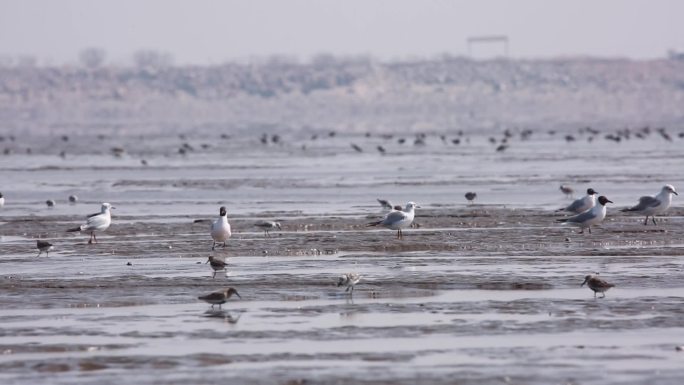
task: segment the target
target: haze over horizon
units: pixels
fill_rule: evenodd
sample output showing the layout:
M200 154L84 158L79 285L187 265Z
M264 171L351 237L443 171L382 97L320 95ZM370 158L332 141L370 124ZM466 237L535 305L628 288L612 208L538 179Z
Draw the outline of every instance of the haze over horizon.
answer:
M467 55L466 39L470 36L505 35L510 39L510 58L546 58L564 56L624 57L635 59L663 58L669 49L684 50L684 25L679 18L684 12L684 2L672 0L609 0L598 2L587 0L550 2L542 0L486 0L477 2L447 1L382 0L369 2L360 0L338 2L309 0L203 1L157 0L138 2L133 0L109 1L68 0L57 2L33 0L0 0L0 56L33 55L42 64L56 65L77 62L79 52L85 48L96 47L105 49L108 63L127 64L135 51L149 49L171 53L176 64L213 64L254 57L282 55L305 59L321 53L337 55L368 55L382 59L434 56L440 54ZM501 47L489 49L495 54L502 53Z

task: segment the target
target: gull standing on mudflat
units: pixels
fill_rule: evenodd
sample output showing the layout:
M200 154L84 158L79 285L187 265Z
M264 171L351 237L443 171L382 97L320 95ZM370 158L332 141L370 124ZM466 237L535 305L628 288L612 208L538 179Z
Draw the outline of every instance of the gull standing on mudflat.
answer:
M260 221L254 224L254 226L263 230L265 232L265 236L270 237L271 237L269 231L271 231L275 229L282 230L281 225L279 222L271 221Z
M623 212L636 212L646 216L644 223L644 225L648 225L648 217L651 216L653 224L656 225L655 215L663 214L670 206L672 201L672 194L678 195L673 186L669 184L663 186L660 192L655 196L643 196L639 198L639 202L637 205L630 208L622 209Z
M402 229L409 227L413 222L415 213L414 209L418 207L414 202L408 202L405 209L401 211L393 211L387 214L384 219L367 224L367 226L381 226L393 230L397 230L397 239L403 239Z
M227 277L227 263L223 260L220 259L213 256L209 256L207 262L204 263L210 263L211 269L212 267L213 273L212 278L215 278L216 273L219 271L223 270Z
M43 253L41 252L46 252L46 256L50 257L49 256L49 251L53 249L53 245L47 241L37 240L37 249L39 250L39 254L36 256L39 257Z
M92 244L93 242L98 243L95 234L96 231L106 231L111 224L111 209L116 209L108 203L103 203L101 207L101 212L89 215L85 224L75 228L67 230L67 232L90 232L90 238L87 244Z
M598 200L599 204L594 206L594 207L579 214L571 217L561 219L557 219L558 222L562 222L577 226L581 228L580 233L581 235L586 227L591 235L591 226L601 223L604 219L606 215L606 203L613 203L604 196L600 196Z
M352 295L355 286L361 279L361 275L357 273L347 273L340 276L337 283L337 287L346 286L345 292L350 292L350 295Z
M226 207L222 206L220 209L220 216L217 220L212 223L210 232L213 240L212 250L215 250L216 243L223 243L222 247L226 247L226 240L232 235L231 231L231 227L227 219L227 214Z
M220 309L222 304L224 303L234 294L241 299L241 297L238 293L237 290L232 287L224 289L202 296L200 296L197 298L211 304L212 310L214 307L214 305L218 304Z
M585 281L581 284L581 288L585 284L594 292L594 296L596 299L596 293L600 292L604 295L600 298L605 298L605 292L616 285L611 284L599 278L595 275L590 274L590 275L585 276Z
M592 208L596 205L596 198L597 192L590 187L587 191L587 195L574 201L566 207L556 211L565 211L572 212L578 214Z

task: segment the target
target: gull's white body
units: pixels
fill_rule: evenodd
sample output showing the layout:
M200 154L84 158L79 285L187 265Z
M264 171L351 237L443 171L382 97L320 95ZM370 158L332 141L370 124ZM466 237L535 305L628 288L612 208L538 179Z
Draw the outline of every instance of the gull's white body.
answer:
M212 239L216 242L224 242L232 236L231 227L226 216L220 216L217 220L212 223L211 228L211 233Z
M97 214L93 214L88 217L86 223L80 226L80 231L82 232L105 231L110 227L111 223L111 205L108 203L103 203L101 208L101 212Z
M383 220L378 224L392 230L399 230L410 227L414 219L415 213L414 209L414 205L408 204L404 210L400 211L393 211L387 214Z
M575 216L567 218L566 223L583 228L581 229L589 228L594 225L601 223L606 217L607 209L605 205L598 204L590 209L583 212Z

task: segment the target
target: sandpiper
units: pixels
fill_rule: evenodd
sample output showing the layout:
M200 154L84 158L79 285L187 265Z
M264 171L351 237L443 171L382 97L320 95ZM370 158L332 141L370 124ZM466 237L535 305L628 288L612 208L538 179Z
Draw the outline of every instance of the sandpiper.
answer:
M68 198L69 203L73 204L77 203L78 199L79 198L75 195L70 195Z
M595 275L590 274L590 275L585 276L585 281L581 284L581 288L585 284L594 292L594 296L596 299L596 292L600 292L604 295L600 298L605 298L605 292L616 285L611 284L597 277L598 273Z
M53 249L53 245L47 241L37 240L37 249L39 250L39 254L36 256L39 257L44 251L46 254L46 256L49 256L49 251Z
M226 207L223 205L220 209L220 216L217 220L212 223L210 232L213 240L212 250L215 250L216 243L223 243L222 247L226 247L226 241L232 234L230 225L227 219L227 214Z
M111 224L111 209L116 209L109 203L103 203L101 207L101 212L89 215L87 218L86 223L77 227L67 230L67 232L90 232L90 238L87 244L98 243L95 234L96 231L106 231Z
M354 287L361 279L361 275L357 273L347 273L340 276L337 283L337 287L346 286L345 292L350 292L350 296L353 293Z
M560 188L559 188L562 193L566 195L566 197L571 198L573 195L574 191L570 186L566 185L561 185Z
M477 198L477 193L473 192L467 192L465 195L465 197L470 204L473 204L475 199Z
M672 200L672 194L678 195L673 186L668 184L663 186L660 192L655 196L643 196L639 199L639 203L635 206L621 210L624 212L636 212L646 216L644 223L644 225L648 225L648 218L650 215L654 225L656 225L655 214L661 215L670 207Z
M385 216L382 220L376 222L368 223L367 226L382 226L389 229L397 230L397 239L403 239L402 229L410 227L414 219L415 211L414 209L418 207L414 202L408 202L404 210L392 211Z
M54 207L56 203L54 200L50 199L49 198L46 202L47 207L50 208Z
M384 209L391 210L393 209L393 205L387 200L381 199L378 198L377 200L382 207Z
M275 229L282 230L281 224L279 222L271 221L260 221L254 224L254 226L263 230L265 232L265 236L270 237L271 237L269 231L271 231Z
M222 304L224 303L234 294L241 299L241 297L238 293L236 289L232 287L224 289L202 296L200 296L197 298L211 304L212 310L214 307L214 305L218 304L220 309Z
M209 256L207 262L204 263L210 263L211 269L212 267L213 272L212 279L213 277L214 279L217 272L223 270L227 275L227 263L219 258L217 258L213 256Z

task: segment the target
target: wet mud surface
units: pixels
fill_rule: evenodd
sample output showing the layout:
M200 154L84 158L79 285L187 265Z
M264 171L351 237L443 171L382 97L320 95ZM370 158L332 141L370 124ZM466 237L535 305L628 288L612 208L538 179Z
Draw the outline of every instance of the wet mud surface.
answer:
M491 155L484 138L457 152L428 141L428 152L410 147L386 156L348 153L349 138L338 138L301 154L301 144L240 152L237 144L227 160L223 152L213 151L182 158L170 154L177 143L163 142L144 154L151 166L140 166L135 140L127 144L128 153L121 159L105 153L87 153L55 162L56 155L7 156L0 168L8 204L0 210L0 379L3 384L169 383L315 384L319 383L424 384L679 384L684 374L684 353L675 349L684 343L684 228L684 212L678 200L656 226L643 226L643 218L618 212L641 195L656 193L663 182L681 186L682 150L647 141L639 145L661 149L653 159L634 152L635 145L595 144L591 151L547 141L516 143L507 154ZM585 234L555 222L564 215L553 211L570 202L557 191L559 183L572 183L579 190L590 185L616 202L604 223ZM419 202L415 226L399 241L393 231L365 226L383 215L374 198ZM85 235L64 232L97 210L103 199L115 204L114 225L90 246ZM233 234L226 247L212 251L207 222L193 223L197 219L213 219L220 205L227 205ZM198 296L229 286L236 287L243 299L231 298L221 309L197 300ZM596 272L616 286L600 299L580 284L586 274ZM363 275L352 296L335 286L338 275L351 271ZM252 225L259 219L280 220L284 228L267 236ZM208 255L226 259L229 268L212 278ZM49 256L36 257L37 237L56 244ZM468 205L462 195L467 190L479 191L477 204ZM62 198L54 209L44 208L45 198ZM63 200L74 192L82 199L73 206Z

